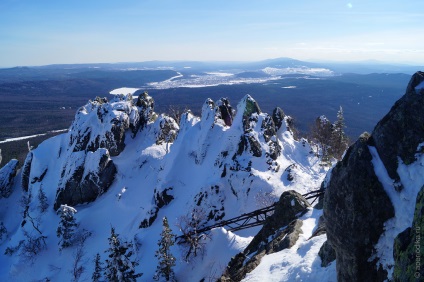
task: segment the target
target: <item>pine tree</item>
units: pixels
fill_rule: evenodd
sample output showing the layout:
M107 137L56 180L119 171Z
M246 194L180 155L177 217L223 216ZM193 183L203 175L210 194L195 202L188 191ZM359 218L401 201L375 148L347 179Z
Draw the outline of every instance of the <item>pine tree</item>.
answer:
M337 121L334 123L333 128L331 144L332 148L332 154L333 154L335 158L340 159L342 155L348 146L348 139L344 131L345 125L343 110L341 106L337 114Z
M97 253L94 261L95 265L95 267L94 271L92 275L92 281L95 282L99 282L102 276L103 267L102 264L103 264L100 259L101 259L100 255L101 254Z
M121 242L119 235L115 233L115 230L112 226L111 231L111 235L108 239L109 243L109 248L106 252L109 259L106 259L106 266L104 272L105 278L109 281L136 281L136 278L141 277L143 273L135 273L135 267L140 264L136 260L131 260L131 256L133 255L133 248L132 244L125 241Z
M72 207L65 205L61 205L57 212L60 216L60 220L59 225L57 229L57 237L60 238L59 245L60 245L59 249L61 250L72 245L73 243L75 232L78 225L74 216L77 210Z
M174 244L175 236L169 226L168 221L166 217L163 217L163 228L161 233L161 237L158 243L159 248L156 252L155 256L159 259L159 264L157 267L156 273L153 280L158 280L162 277L166 281L176 281L175 276L173 269L176 259L172 254L170 249Z

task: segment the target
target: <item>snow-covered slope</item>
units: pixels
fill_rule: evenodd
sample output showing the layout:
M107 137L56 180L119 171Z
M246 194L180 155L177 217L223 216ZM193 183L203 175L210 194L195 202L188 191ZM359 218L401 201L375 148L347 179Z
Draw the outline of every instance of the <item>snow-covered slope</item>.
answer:
M111 227L123 238L134 243L135 257L140 263L136 270L144 274L139 281L152 281L157 265L155 253L162 228L162 218L166 216L174 233L181 236L179 228L187 218L198 217L201 225L207 225L261 208L277 200L282 192L289 190L305 193L319 188L326 171L320 165L306 140L295 141L289 126L290 118L277 108L271 116L262 112L253 98L246 94L234 111L227 98L214 102L208 98L203 105L201 118L194 116L189 112L183 114L178 125L172 117L154 114L153 101L147 94L142 94L135 102L130 95L117 95L111 102L101 99L91 101L79 110L69 132L49 139L29 153L24 166L17 176L10 197L0 199L0 220L8 231L0 240L0 281L71 281L79 248L77 244L60 251L56 231L60 219L55 210L62 204L74 205L79 234L92 234L84 241L83 254L79 264L84 267L80 281L90 280L94 267L93 259L98 252L105 261ZM239 231L236 235L222 228L213 230L205 241L205 248L197 257L185 262L184 246L173 245L172 250L178 261L174 270L179 281L194 281L215 279L221 275L232 256L240 252L257 232L258 228ZM300 251L296 260L305 263L315 258L318 245L326 240L324 234L309 243L303 239L299 244ZM306 215L312 223L305 227L305 239L314 227L317 214L313 212ZM26 248L27 242L41 237L39 248L32 253ZM42 207L43 193L49 206L45 211ZM291 255L288 253L274 254L279 258ZM292 263L290 271L297 267ZM335 273L334 267L328 270Z

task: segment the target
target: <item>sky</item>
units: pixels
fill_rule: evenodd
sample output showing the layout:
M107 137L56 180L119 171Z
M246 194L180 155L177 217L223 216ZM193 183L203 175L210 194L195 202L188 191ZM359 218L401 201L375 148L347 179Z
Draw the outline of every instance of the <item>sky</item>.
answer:
M64 63L136 62L154 60L237 61L254 61L282 57L311 61L352 61L375 60L394 63L424 64L424 41L422 20L424 16L424 1L420 0L372 0L345 1L341 0L213 0L53 0L0 0L0 67L42 65Z

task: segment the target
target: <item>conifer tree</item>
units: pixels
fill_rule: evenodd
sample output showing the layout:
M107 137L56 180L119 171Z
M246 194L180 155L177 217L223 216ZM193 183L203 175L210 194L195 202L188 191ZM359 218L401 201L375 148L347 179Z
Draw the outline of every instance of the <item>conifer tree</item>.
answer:
M161 277L166 281L176 281L175 276L173 269L176 259L172 254L170 249L174 244L175 236L172 232L171 228L169 226L168 221L166 217L163 218L163 228L161 233L161 237L158 243L159 248L156 252L155 256L159 259L159 264L157 267L156 273L153 280L160 280Z
M59 239L60 237L59 245L59 249L61 250L72 245L73 243L75 232L78 225L74 216L77 210L72 207L65 205L61 205L57 212L60 216L60 220L59 225L56 232Z
M337 114L337 121L334 123L333 128L331 144L332 148L332 152L335 158L340 159L342 155L348 146L348 139L344 131L345 125L343 110L341 106Z
M92 275L92 281L95 282L99 282L102 277L103 266L101 265L103 264L100 259L101 259L100 255L101 254L97 253L94 261L95 265L94 271Z
M108 239L109 243L109 249L105 251L108 255L108 259L106 259L106 266L104 272L105 278L109 281L136 281L137 278L142 276L142 273L135 273L135 267L140 263L130 258L133 254L133 247L131 243L125 241L121 242L119 235L115 233L115 230L112 226L111 231L111 235Z

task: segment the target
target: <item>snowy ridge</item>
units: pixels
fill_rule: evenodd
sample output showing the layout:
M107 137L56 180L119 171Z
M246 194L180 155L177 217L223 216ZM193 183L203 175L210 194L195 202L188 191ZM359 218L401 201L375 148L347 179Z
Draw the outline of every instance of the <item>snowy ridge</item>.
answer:
M151 281L157 265L155 253L162 226L161 218L166 216L174 234L181 235L178 226L182 217L189 216L196 210L205 215L201 220L201 224L209 224L263 207L263 202L257 200L264 196L276 201L283 191L293 190L303 193L319 188L326 171L320 165L307 142L295 140L290 130L287 115L280 127L276 127L270 115L261 112L253 98L247 95L239 104L235 112L225 100L214 101L208 99L202 107L202 117L195 117L189 112L183 114L179 125L170 117L154 113L147 95L142 102L136 104L130 95L118 95L110 102L98 98L79 109L69 132L47 140L31 153L28 192L22 192L20 181L15 181L13 194L8 198L0 199L0 219L8 230L7 239L0 243L0 252L18 246L27 235L36 236L30 217L45 237L45 247L32 259L24 256L18 250L13 256L0 256L0 280L23 281L49 279L53 281L70 281L72 277L71 269L77 246L69 247L59 251L56 229L60 220L53 207L57 199L58 187L62 187L80 173L80 179L96 181L101 177L102 164L113 163L117 173L107 191L102 191L94 202L73 206L78 212L74 215L79 223L78 230L88 230L92 235L85 240L84 252L84 272L80 280L90 279L94 266L92 262L97 252L104 261L111 226L124 238L133 242L136 256L140 263L136 270L144 274L139 281ZM207 242L204 252L188 262L183 261L183 250L175 245L172 250L178 262L175 268L176 277L181 281L197 281L221 275L231 257L245 247L258 230L254 228L234 234L223 229L213 230ZM38 197L41 190L45 193L49 207L46 211L41 212ZM22 217L25 206L15 205L23 195L26 205L26 219ZM286 169L291 165L294 180L288 180ZM313 240L316 247L325 240L325 235ZM22 170L16 178L21 178Z

